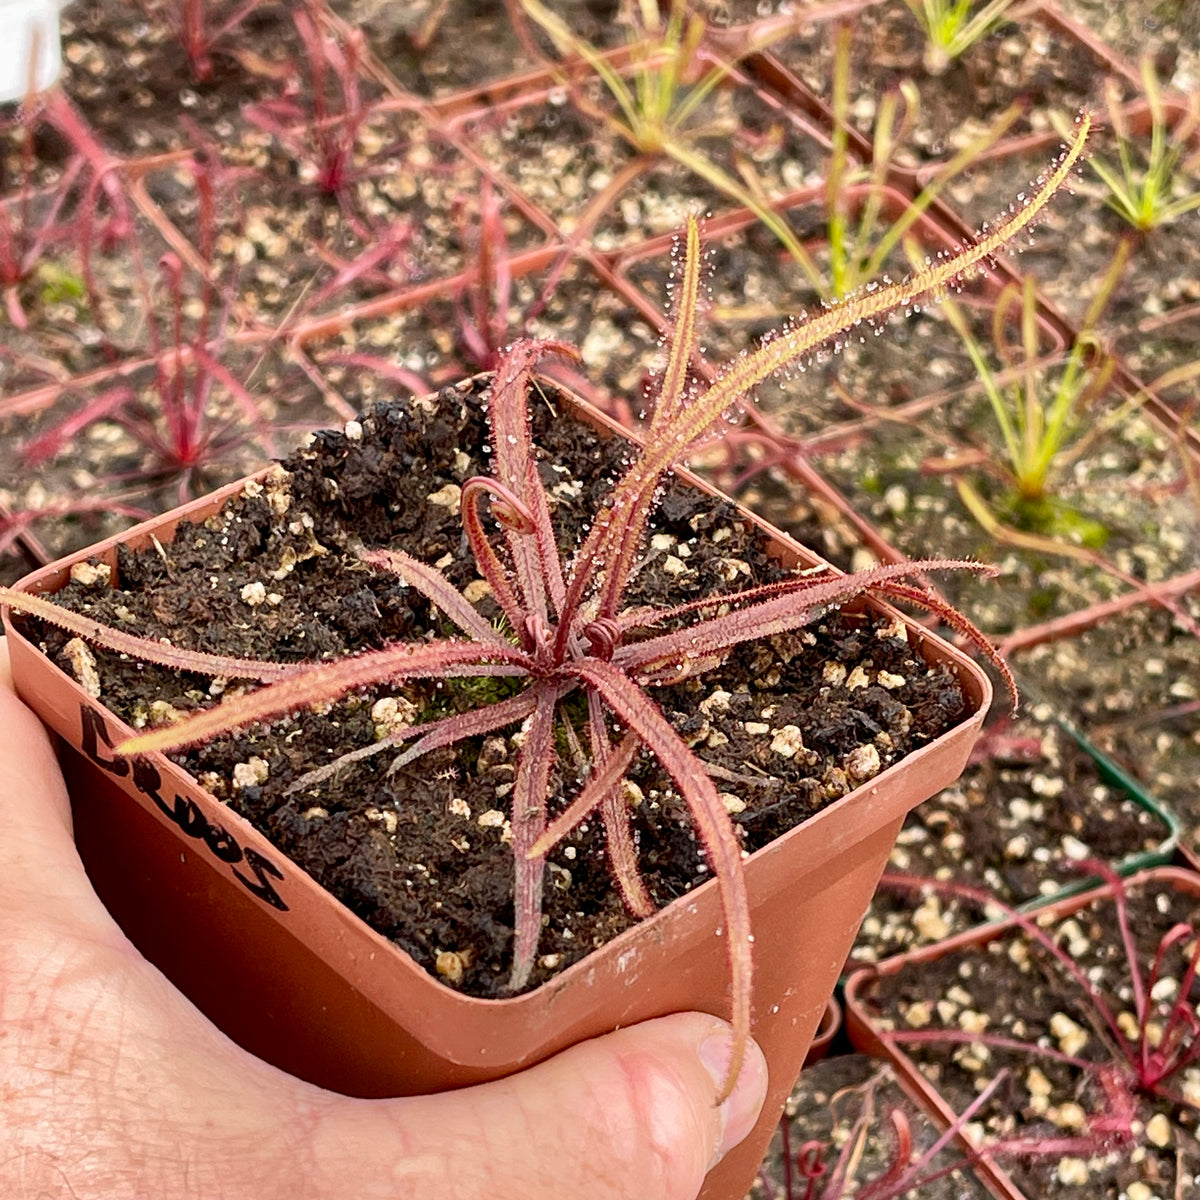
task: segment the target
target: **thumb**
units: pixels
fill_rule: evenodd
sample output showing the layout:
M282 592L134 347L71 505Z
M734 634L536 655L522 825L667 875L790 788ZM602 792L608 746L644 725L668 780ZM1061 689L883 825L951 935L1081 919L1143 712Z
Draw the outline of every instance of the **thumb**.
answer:
M710 1167L749 1133L756 1121L766 1093L767 1068L760 1049L751 1041L734 1093L719 1107L715 1101L730 1057L730 1026L708 1014L686 1013L655 1019L581 1044L509 1079L441 1095L386 1101L357 1101L338 1098L315 1124L317 1133L311 1148L320 1171L344 1184L352 1180L358 1200L430 1195L515 1200L562 1195L565 1184L579 1200L694 1200Z

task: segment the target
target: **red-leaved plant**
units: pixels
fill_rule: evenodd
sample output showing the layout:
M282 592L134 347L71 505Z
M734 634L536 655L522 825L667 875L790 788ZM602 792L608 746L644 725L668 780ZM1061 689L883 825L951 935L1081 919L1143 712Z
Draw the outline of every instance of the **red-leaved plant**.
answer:
M1007 669L982 634L945 602L906 580L925 572L950 569L992 573L979 563L935 560L879 566L850 576L814 571L720 598L725 614L706 617L711 598L667 609L626 608L625 593L640 564L642 540L664 478L764 378L891 312L935 295L1029 224L1070 174L1088 136L1085 116L1069 149L1036 193L973 245L934 261L907 281L861 293L780 331L754 351L728 365L709 387L698 387L689 368L695 352L701 254L698 224L689 220L672 338L644 442L604 503L581 546L565 562L557 549L550 500L540 478L530 434L527 401L538 359L549 353L575 357L562 343L518 341L503 354L488 396L493 475L469 479L460 493L464 532L481 574L507 620L511 637L493 627L439 570L399 551L364 551L366 562L395 574L430 600L464 636L401 644L321 664L298 666L212 658L106 630L38 598L0 588L0 600L101 644L173 667L272 683L173 725L132 737L116 748L124 756L177 749L250 724L333 700L357 688L418 678L517 676L527 683L523 690L488 706L429 722L398 736L416 736L399 761L524 721L526 729L512 792L515 930L511 990L525 986L535 960L541 917L545 854L597 808L607 835L611 864L626 904L641 918L653 909L638 872L622 780L642 748L658 759L686 803L719 888L728 933L735 1042L722 1096L729 1094L740 1068L750 1028L752 932L739 843L715 784L646 690L714 667L740 644L799 628L829 608L868 593L917 603L969 637L1012 685ZM579 692L585 697L591 770L579 793L551 823L547 817L547 793L557 754L555 736L560 701ZM483 522L485 499L502 533L494 545ZM318 775L390 743L386 742L353 753ZM629 640L629 634L666 626L671 631Z
M1195 998L1200 970L1200 931L1194 923L1176 922L1160 937L1150 958L1139 952L1130 917L1126 882L1102 860L1086 859L1074 864L1081 874L1098 876L1110 888L1133 1014L1123 1019L1103 990L1039 921L1037 911L1023 912L1001 902L987 892L961 883L885 873L880 886L913 891L926 891L969 901L982 907L992 916L998 913L1044 951L1098 1036L1100 1055L1094 1060L1037 1042L983 1031L969 1034L955 1029L891 1030L881 1036L893 1044L974 1043L1062 1063L1100 1082L1109 1113L1132 1106L1134 1095L1157 1096L1182 1107L1190 1103L1178 1085L1189 1068L1200 1062L1200 1017ZM1166 1000L1159 995L1158 983L1173 977L1177 985Z
M858 1110L841 1119L846 1136L836 1144L808 1140L792 1153L789 1130L790 1119L785 1112L780 1122L782 1195L774 1188L764 1172L760 1171L760 1187L769 1200L894 1200L923 1195L938 1180L981 1164L999 1161L1101 1154L1132 1143L1135 1136L1131 1110L1119 1105L1108 1115L1088 1121L1081 1133L1060 1137L1041 1135L995 1139L976 1145L968 1126L1010 1076L1002 1069L924 1151L915 1149L910 1121L904 1110L894 1103L885 1109L890 1143L883 1170L870 1179L862 1177L865 1159L882 1157L870 1140L886 1122L875 1117L876 1091L883 1080L878 1074L861 1086L845 1088L831 1097L830 1107L835 1113L848 1102ZM949 1153L952 1143L968 1147L966 1153Z
M167 5L167 16L187 56L193 80L204 83L213 77L213 51L215 46L225 38L263 4L263 0L243 0L239 3L218 4L210 0L171 0Z
M298 63L282 96L249 104L242 110L245 118L275 138L311 175L310 182L324 195L337 200L353 224L352 186L359 173L354 160L359 137L371 111L362 93L361 75L366 47L364 35L357 29L348 30L341 39L324 27L315 8L296 6L291 13L307 65L308 85L302 88Z

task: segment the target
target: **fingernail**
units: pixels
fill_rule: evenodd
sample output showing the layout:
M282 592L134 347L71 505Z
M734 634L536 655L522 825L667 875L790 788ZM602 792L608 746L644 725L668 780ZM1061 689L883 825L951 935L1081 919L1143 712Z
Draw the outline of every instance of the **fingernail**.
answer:
M749 1134L757 1121L765 1098L767 1083L767 1067L761 1051L754 1042L749 1042L733 1092L720 1105L721 1134L709 1166L709 1170ZM706 1037L699 1047L699 1057L718 1091L724 1086L732 1049L732 1038L728 1030L720 1029Z

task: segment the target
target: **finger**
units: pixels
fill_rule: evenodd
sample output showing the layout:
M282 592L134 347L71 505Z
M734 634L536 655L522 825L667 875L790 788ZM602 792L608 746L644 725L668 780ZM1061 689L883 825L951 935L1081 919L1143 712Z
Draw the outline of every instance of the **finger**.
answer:
M531 1069L506 1080L436 1096L390 1101L338 1100L319 1123L312 1150L321 1178L354 1178L356 1200L391 1200L398 1196L449 1195L466 1199L517 1200L561 1194L565 1180L578 1200L694 1200L710 1167L753 1128L766 1093L767 1071L761 1052L752 1042L735 1092L719 1108L715 1102L729 1059L730 1027L710 1015L691 1013L657 1019L578 1045Z
M74 843L69 799L49 734L34 714L17 697L12 688L6 640L0 636L0 919L5 915L18 925L43 919L60 923L64 920L81 929L84 921L90 933L115 929L88 880Z
M0 809L4 813L0 836L0 880L9 880L11 870L27 873L37 865L26 856L41 843L47 850L39 865L58 860L68 846L73 854L69 800L50 737L35 715L17 697L13 689L6 638L0 637Z

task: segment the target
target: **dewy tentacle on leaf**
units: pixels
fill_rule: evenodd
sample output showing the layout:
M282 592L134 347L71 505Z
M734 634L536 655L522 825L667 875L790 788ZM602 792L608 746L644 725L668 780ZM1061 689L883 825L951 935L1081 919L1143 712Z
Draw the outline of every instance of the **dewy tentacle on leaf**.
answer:
M547 596L561 610L564 586L549 515L549 504L535 464L530 433L527 399L532 382L532 371L542 357L552 353L578 362L579 352L563 342L519 340L501 358L487 407L493 442L493 463L499 483L520 500L534 521L532 540L515 529L506 529L506 537L514 563L516 581L526 609L545 619L548 615Z
M715 786L703 769L697 770L697 759L654 702L626 674L614 666L594 659L571 663L571 670L597 691L614 714L645 743L666 770L685 799L718 885L726 919L732 981L732 1021L735 1038L727 1074L718 1097L723 1100L731 1093L741 1066L749 1033L752 978L751 948L752 938L748 898L741 863L741 848Z
M495 549L487 538L480 511L480 499L485 492L500 496L502 503L509 494L506 489L499 491L497 481L475 476L463 485L460 498L460 508L464 531L479 570L489 586L493 595L512 627L520 633L523 629L524 609L506 569Z
M621 775L605 792L600 806L610 867L619 885L624 903L635 916L645 919L655 911L655 905L637 869L637 851L630 823L630 800L623 785L624 771ZM588 729L592 752L593 770L604 767L613 753L605 723L603 705L595 692L588 692ZM629 753L631 762L633 755L623 741L615 753Z
M826 308L770 338L754 352L734 362L695 404L688 406L675 431L688 444L702 433L720 414L777 371L804 358L819 347L857 327L937 295L965 273L998 254L1012 239L1032 225L1057 191L1066 182L1082 154L1091 126L1091 116L1086 112L1081 115L1073 140L1044 183L1023 199L1021 206L953 255L941 253L931 264L900 282L852 294L843 301Z
M513 966L509 986L512 991L520 990L527 982L534 963L541 926L544 856L531 853L545 826L547 799L552 768L555 760L554 723L557 695L551 684L534 684L535 706L527 725L525 742L520 751L512 796L511 821L515 861Z
M358 555L363 562L391 571L424 595L462 631L477 642L511 647L509 643L491 626L441 572L401 551L364 551Z
M595 758L593 769L585 785L568 808L549 825L530 850L531 855L544 856L581 821L601 805L607 793L620 783L636 755L641 743L636 734L627 734L615 751L611 750Z
M696 322L700 289L700 230L697 222L689 221L685 233L684 266L667 361L651 417L648 437L654 438L657 431L674 417L687 398L687 385L691 358L696 342Z
M232 657L182 649L161 641L133 635L95 621L38 596L0 586L0 603L64 629L83 639L135 658L182 671L191 671L202 675L269 682L284 679L305 669L305 664L284 664Z
M740 401L760 383L780 369L801 360L825 344L859 327L926 298L935 297L961 275L998 253L1012 238L1030 226L1073 170L1083 150L1092 122L1085 112L1069 148L1043 185L1025 199L1022 206L970 245L951 255L940 255L929 266L898 283L856 293L767 339L757 350L732 363L708 390L678 412L630 472L637 472L640 489L656 486L659 479L722 414Z
M341 756L336 760L297 779L287 788L287 795L312 789L347 766L398 746L405 741L416 738L414 744L398 755L389 768L389 775L430 751L454 744L467 738L485 735L525 719L533 709L533 699L530 690L488 706L400 729L381 740Z
M523 675L529 657L515 648L466 642L441 641L425 644L404 643L352 657L316 664L264 689L225 701L213 709L204 710L182 722L129 738L114 749L123 756L185 747L258 721L270 720L313 704L329 702L359 687L407 679L456 676Z
M742 609L692 625L672 633L622 646L614 656L614 663L627 670L647 669L694 656L701 657L728 650L739 644L795 629L809 623L816 612L834 604L843 603L897 578L932 570L966 570L995 575L995 568L967 560L919 560L914 562L882 565L855 575L821 579ZM909 589L915 599L926 594L920 589ZM980 633L980 644L990 645Z
M922 608L944 621L963 636L986 657L1002 678L1011 701L1010 715L1015 715L1019 707L1019 691L1015 678L1003 657L982 631L961 612L930 591L892 580L879 585L878 591L884 597L909 602Z

